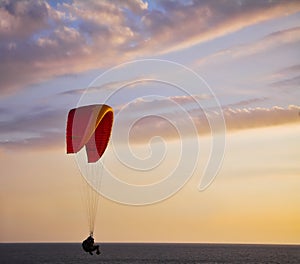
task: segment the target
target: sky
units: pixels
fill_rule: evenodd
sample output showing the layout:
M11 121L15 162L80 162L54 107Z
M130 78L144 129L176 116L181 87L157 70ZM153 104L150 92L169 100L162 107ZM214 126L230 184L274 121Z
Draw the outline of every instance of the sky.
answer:
M98 212L95 224L95 239L104 242L180 242L300 244L300 236L300 125L300 1L250 1L245 0L215 1L159 1L134 0L130 1L78 1L74 0L46 1L25 0L21 1L0 0L0 163L1 167L0 188L0 242L79 242L88 234L88 228L83 177L80 173L85 170L84 149L76 155L66 155L65 133L67 116L70 109L89 104L109 104L114 110L115 116L110 143L98 166L102 171Z

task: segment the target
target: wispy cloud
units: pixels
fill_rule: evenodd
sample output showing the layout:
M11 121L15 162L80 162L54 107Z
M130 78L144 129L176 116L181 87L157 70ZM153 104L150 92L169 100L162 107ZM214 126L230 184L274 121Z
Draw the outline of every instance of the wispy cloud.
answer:
M289 74L300 73L300 64L296 64L298 65L294 65L287 67L286 67L277 72L277 73L284 74Z
M200 136L211 133L210 128L206 114L209 114L209 120L213 122L219 113L212 108L205 111L199 107L194 98L187 96L177 97L179 96L156 100L148 100L140 99L135 101L127 106L123 106L116 107L115 112L116 115L115 122L118 122L118 133L129 133L130 139L137 143L144 143L154 136L160 136L170 140L179 139L177 127L185 127L187 122L195 124L196 131ZM65 136L65 124L68 110L38 109L35 111L31 111L31 114L23 113L11 120L0 122L0 148L5 149L40 148L46 149L56 147L63 149ZM253 108L245 107L247 104L261 99L259 98L249 99L249 100L226 106L223 109L227 132L251 129L256 128L288 124L295 124L300 122L300 106L292 105L286 108L276 106L269 108L263 108L257 107ZM196 100L210 100L204 95L199 95ZM123 107L126 107L125 115L120 118L119 114L122 115ZM189 131L185 131L183 136L190 136Z
M256 98L252 98L245 100L240 101L235 103L224 105L226 106L223 106L224 109L233 108L238 108L242 107L243 108L247 108L245 107L255 103L264 101L268 99L267 97L258 97Z
M283 108L275 106L271 108L228 108L223 110L226 127L227 132L237 131L250 129L299 123L300 119L299 115L300 107L298 106L291 105L287 108ZM149 116L139 120L132 129L130 134L132 142L146 142L154 136L160 136L169 139L179 139L178 131L176 130L176 124L186 122L188 120L181 118L177 113L177 119L170 117L170 121L158 116ZM191 118L188 122L193 122L196 126L199 135L205 135L211 133L211 129L207 120L207 117L202 110L190 112ZM217 114L215 111L208 111L208 115L210 115L210 120L213 121ZM175 128L174 127L171 122L175 123ZM180 135L184 137L189 135Z
M221 50L211 55L206 57L199 60L195 63L197 66L206 65L209 63L214 63L219 62L225 59L229 59L230 60L235 59L239 59L244 57L251 56L257 54L274 49L283 45L294 43L300 43L300 27L296 27L285 30L278 31L268 35L265 37L255 42L247 44L235 46L230 48ZM289 71L296 70L297 68L295 65L295 68L286 69Z
M25 147L44 147L49 148L63 146L66 114L68 114L63 110L43 109L39 108L39 109L19 113L19 115L12 117L8 120L0 121L0 147L16 149L21 149Z
M241 46L233 51L232 50L232 55L237 58L246 56L250 56L256 54L287 44L300 42L300 27L294 27L296 28L292 28L275 32L252 44L248 45Z
M212 133L208 120L208 114L210 122L214 122L214 119L217 119L218 112L214 111L214 109L209 109L204 112L202 109L197 109L193 108L188 110L188 117L179 110L174 110L171 112L154 113L151 115L139 115L135 123L130 120L123 120L124 124L123 130L118 132L128 134L131 142L142 143L148 142L153 136L160 136L168 140L179 140L181 135L183 137L194 135L195 130L184 130L184 135L183 136L177 128L186 126L186 122L193 123L199 135L204 135ZM276 106L269 108L259 108L261 107L249 108L227 107L223 109L223 113L226 125L227 132L231 132L250 129L274 126L278 126L288 124L295 124L300 122L299 111L300 113L300 106L290 105L289 107L285 108ZM134 115L128 117L128 119L137 117ZM152 104L159 104L159 102L152 102ZM168 106L168 110L173 109ZM144 102L139 102L139 104L146 103ZM133 111L134 107L133 105L131 111ZM140 109L138 105L135 106ZM132 126L128 124L135 124Z
M263 78L263 80L267 82L269 88L270 87L275 89L275 90L287 93L293 90L299 89L300 85L300 66L299 64L295 64L293 65L284 67L271 73Z
M2 94L15 91L27 85L45 80L63 74L77 73L98 67L107 67L129 59L151 55L155 55L184 48L214 38L219 37L256 23L300 11L300 1L224 1L220 2L210 1L198 1L187 3L183 1L157 1L155 9L150 9L146 1L139 0L131 1L76 1L59 3L55 6L51 5L46 1L35 1L31 0L19 1L6 0L0 2L0 58L0 87Z
M287 79L276 81L270 84L271 87L274 87L284 89L288 89L297 87L298 89L300 86L300 76L295 76L297 77L294 77Z
M198 103L200 97L196 100L192 97L181 96L183 97L173 97L157 100L146 101L142 99L135 101L129 105L118 107L118 111L122 111L123 107L127 108L126 115L122 115L121 118L116 118L117 122L122 122L121 130L118 132L128 134L133 142L140 142L144 143L154 136L161 136L168 139L180 139L177 128L184 127L187 122L192 123L195 127L198 134L203 135L211 133L211 129L209 125L208 119L213 122L219 118L219 112L214 108L208 108L202 109ZM269 108L255 107L248 107L248 105L268 99L266 97L249 99L223 106L223 113L226 125L227 132L273 126L296 123L300 123L299 111L300 113L300 106L291 105L286 108L275 106ZM190 131L185 134L180 136L188 136L194 133L194 131ZM204 97L201 100L210 100Z
M116 90L125 87L133 88L139 85L149 82L153 81L158 82L160 82L154 79L147 79L139 78L137 79L127 79L119 81L113 81L102 84L104 85L98 86L92 86L79 89L73 89L69 90L59 93L59 95L81 95L85 93L96 93L102 90Z
M292 78L296 76L294 75L299 75L300 73L300 64L294 64L296 65L287 66L273 72L265 77L264 80L266 80L271 84L282 80Z
M286 108L275 106L271 108L259 108L261 107L253 108L246 108L238 109L240 108L234 109L230 108L225 110L224 114L226 122L226 126L228 130L237 130L254 128L271 126L280 125L291 123L299 123L300 121L299 110L300 112L300 106L291 105Z
M40 150L63 149L63 148L65 144L65 138L63 133L56 131L44 131L43 133L39 133L39 135L32 135L24 138L20 137L10 140L0 141L0 150L14 150L16 151L21 150L19 151L26 150L31 150L36 149Z

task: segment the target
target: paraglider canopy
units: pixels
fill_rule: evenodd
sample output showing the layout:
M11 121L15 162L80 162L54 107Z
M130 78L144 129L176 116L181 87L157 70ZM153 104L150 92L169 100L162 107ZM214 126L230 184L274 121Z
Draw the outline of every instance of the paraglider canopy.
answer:
M73 109L69 111L67 122L66 137L66 141L67 153L78 153L85 145L87 157L88 163L92 163L98 161L103 154L108 144L111 132L113 121L113 110L110 106L102 104L92 105L84 106Z

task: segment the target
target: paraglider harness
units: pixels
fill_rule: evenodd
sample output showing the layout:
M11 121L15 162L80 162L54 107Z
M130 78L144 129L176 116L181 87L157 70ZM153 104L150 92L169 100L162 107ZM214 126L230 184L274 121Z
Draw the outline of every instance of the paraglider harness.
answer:
M82 242L82 248L91 255L93 255L93 251L97 250L96 253L98 255L100 254L99 247L99 245L94 245L94 237L93 239L92 234L90 234L90 235L87 239Z

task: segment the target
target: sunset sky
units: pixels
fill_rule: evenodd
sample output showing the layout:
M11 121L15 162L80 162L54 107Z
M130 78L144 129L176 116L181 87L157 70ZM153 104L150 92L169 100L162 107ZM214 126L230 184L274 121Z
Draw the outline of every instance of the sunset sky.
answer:
M69 110L78 106L95 103L111 105L116 113L111 140L102 161L105 165L95 229L95 240L105 242L159 242L270 243L300 244L300 2L279 0L172 1L150 0L115 1L77 0L44 1L26 0L22 1L0 0L0 242L79 242L88 235L80 155L66 155L65 137L66 121Z

